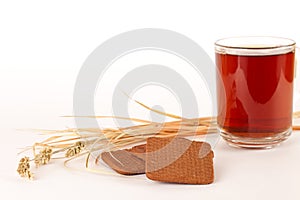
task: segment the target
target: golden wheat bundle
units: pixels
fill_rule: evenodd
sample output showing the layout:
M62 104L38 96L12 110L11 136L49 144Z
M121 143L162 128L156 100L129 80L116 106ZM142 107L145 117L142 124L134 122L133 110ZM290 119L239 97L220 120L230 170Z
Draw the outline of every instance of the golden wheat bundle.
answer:
M215 117L206 117L189 119L152 109L140 102L135 101L140 105L151 111L173 118L174 121L159 123L145 120L112 116L80 116L83 117L108 118L117 118L142 123L142 125L120 128L107 128L103 129L97 128L70 128L63 130L36 130L48 136L46 140L36 143L31 146L24 149L20 154L32 149L33 158L23 157L19 162L17 171L21 177L25 177L31 179L33 178L33 174L30 169L30 163L33 162L38 167L46 164L55 159L65 159L65 166L69 161L82 156L86 156L86 161L85 166L87 171L88 170L96 173L104 171L99 171L89 168L89 161L91 153L97 152L98 156L96 156L95 162L97 163L99 152L108 151L125 148L127 146L145 142L150 137L165 137L180 136L184 137L211 134L218 134L216 119ZM295 112L293 115L294 119L300 118L300 112ZM296 130L300 130L300 126L294 124L293 129ZM83 132L85 134L78 134Z

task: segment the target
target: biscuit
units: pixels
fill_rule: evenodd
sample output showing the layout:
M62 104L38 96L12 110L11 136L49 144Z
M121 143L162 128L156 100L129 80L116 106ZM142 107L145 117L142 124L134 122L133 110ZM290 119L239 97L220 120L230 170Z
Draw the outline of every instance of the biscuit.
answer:
M145 160L144 160L125 150L116 150L118 151L107 152L103 152L101 155L102 160L110 167L118 173L125 175L131 175L144 174L145 172Z
M191 141L187 139L183 138L159 138L153 137L147 139L146 154L146 176L150 179L156 181L175 183L190 184L211 184L214 180L214 176L213 159L214 155L209 144L204 142Z

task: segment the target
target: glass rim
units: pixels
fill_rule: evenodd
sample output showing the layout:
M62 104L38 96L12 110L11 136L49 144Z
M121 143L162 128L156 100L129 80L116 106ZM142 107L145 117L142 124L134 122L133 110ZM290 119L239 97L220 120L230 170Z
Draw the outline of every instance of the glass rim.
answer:
M283 47L289 47L297 44L296 43L294 40L287 38L283 37L271 36L236 36L234 37L228 37L219 39L214 43L217 47L218 46L226 48L243 49L254 49L252 50L258 49L256 50L263 49L271 49ZM221 44L221 42L223 42L227 40L236 40L239 39L244 39L242 40L249 39L271 39L285 41L289 43L285 44L278 44L267 46L246 46L246 44L240 45L231 45ZM251 45L250 43L249 45ZM266 43L265 45L267 45Z
M293 40L288 38L272 36L238 36L236 37L229 37L220 39L215 42L215 52L223 54L244 55L271 55L287 53L294 51L297 43Z

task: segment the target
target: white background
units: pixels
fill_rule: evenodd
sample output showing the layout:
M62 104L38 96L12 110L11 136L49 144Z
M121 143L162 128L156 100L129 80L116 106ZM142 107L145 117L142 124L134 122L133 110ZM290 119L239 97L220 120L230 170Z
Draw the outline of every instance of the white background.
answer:
M0 1L0 152L1 156L0 175L1 198L18 199L24 198L41 199L54 199L58 198L73 199L158 199L290 199L299 199L300 171L300 154L299 133L294 133L292 137L280 147L266 151L237 150L229 147L221 140L215 148L215 162L216 178L215 183L205 186L163 184L150 181L143 176L135 178L124 178L69 171L63 168L62 164L45 166L37 171L37 180L32 182L20 179L16 173L18 148L30 145L38 139L36 135L16 130L30 128L58 129L73 125L72 121L58 116L72 114L72 96L76 77L86 57L100 44L114 35L134 29L143 28L161 28L173 30L183 34L200 44L213 59L213 44L216 39L229 36L246 35L270 35L288 37L300 42L300 25L299 15L300 11L297 1L263 1L259 0L243 1L224 0L194 1L157 0L147 1L136 0L118 1L55 1ZM175 104L164 109L179 114ZM106 111L101 112L101 105L95 105L98 114L107 114ZM153 98L147 98L150 104L160 104Z

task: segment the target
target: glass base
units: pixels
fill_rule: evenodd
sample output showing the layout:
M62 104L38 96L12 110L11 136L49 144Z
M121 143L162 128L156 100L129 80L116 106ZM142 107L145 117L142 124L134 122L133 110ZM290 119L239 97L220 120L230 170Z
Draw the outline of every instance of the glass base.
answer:
M292 132L292 128L290 128L285 131L277 134L271 137L256 138L252 138L235 136L228 132L222 129L218 129L220 130L220 134L227 143L231 146L241 148L260 149L267 149L272 148L278 145L282 142L286 140L291 134Z

